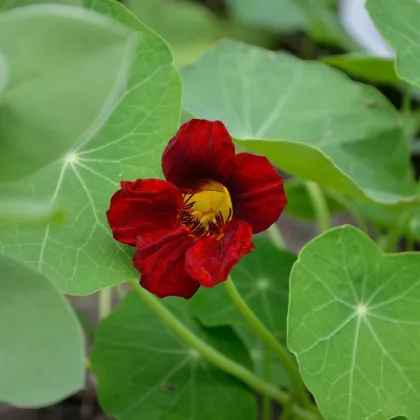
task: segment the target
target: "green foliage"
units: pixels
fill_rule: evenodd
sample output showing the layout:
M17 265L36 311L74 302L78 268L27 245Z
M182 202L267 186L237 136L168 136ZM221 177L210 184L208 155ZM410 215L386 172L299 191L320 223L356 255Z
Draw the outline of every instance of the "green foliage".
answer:
M372 200L384 203L394 203L407 198L415 193L415 186L409 169L408 150L398 113L379 92L373 88L351 81L340 73L320 63L302 61L283 53L277 54L241 44L226 41L219 44L216 50L203 56L198 62L183 71L184 91L184 108L195 116L222 120L240 145L254 152L265 155L278 167L296 176L317 182L355 198Z
M45 4L19 8L0 14L0 50L10 76L0 102L0 181L15 181L62 157L66 150L74 143L83 143L102 125L123 92L137 40L135 32L103 16L78 8L60 5Z
M420 408L420 388L418 378L420 339L419 331L420 319L418 308L419 295L420 255L412 253L389 255L383 254L371 240L355 228L344 226L330 231L310 242L301 252L291 274L291 297L288 321L288 337L289 347L297 356L304 381L315 397L325 419L355 419L368 418L380 420L403 414L412 419L417 418Z
M372 83L398 85L402 83L395 72L393 60L372 56L360 53L353 53L351 54L337 55L324 57L321 61L340 69L352 76Z
M179 67L190 63L196 60L204 50L210 47L215 41L219 35L221 29L219 23L215 17L211 14L207 8L201 5L187 1L175 2L171 0L126 0L125 4L142 22L154 30L166 40L170 46Z
M284 185L285 192L288 202L285 211L292 214L297 217L308 220L315 220L316 217L313 206L308 195L307 189L303 181L296 179L287 180ZM327 203L330 214L338 213L344 210L344 206L332 197L326 192Z
M43 224L51 222L62 222L64 218L63 210L55 205L52 205L50 199L30 199L26 197L0 191L0 223L23 224Z
M1 343L0 348L0 401L23 407L34 407L51 404L77 391L83 387L84 380L83 337L75 315L64 298L59 294L44 276L25 266L0 254L0 305L1 309L0 326Z
M301 10L294 0L264 0L257 2L253 0L227 0L227 4L234 19L250 24L267 28L276 32L284 32L301 29L305 27L307 22Z
M396 71L401 78L414 85L420 86L420 76L418 58L420 54L420 28L418 24L420 17L420 4L415 0L368 0L366 7L373 21L385 39L386 39L396 52Z
M254 420L256 416L256 398L253 392L235 379L213 367L196 352L180 341L157 316L140 301L136 295L132 294L125 299L117 310L101 324L97 332L92 353L92 366L98 378L98 390L101 404L105 411L119 420L132 420L142 418L157 420L165 419L178 420L210 420L228 418L234 420ZM177 299L165 299L166 306L189 328L199 336L230 357L247 366L251 364L248 354L238 338L229 327L205 329L188 316L186 303Z
M286 318L288 302L288 279L291 268L296 259L292 254L279 250L264 238L255 238L254 243L256 247L250 254L243 258L239 264L234 268L231 274L236 287L250 308L281 342L285 342L286 334ZM232 325L235 330L244 341L247 346L254 363L255 370L259 375L263 375L264 367L264 344L258 339L236 307L232 303L222 285L211 289L201 289L191 301L191 311L205 326L213 326ZM271 376L277 385L286 385L288 380L281 366L275 358L273 358ZM217 307L221 310L213 310Z
M16 190L22 193L32 194L36 198L51 197L65 206L67 224L63 227L51 226L28 229L8 226L1 227L0 250L28 263L47 275L61 292L72 294L90 294L102 288L122 282L137 275L131 263L131 250L115 242L107 225L105 213L109 206L110 197L119 187L120 179L133 180L140 178L157 177L161 175L160 162L162 150L177 128L180 112L180 85L179 78L172 64L172 57L166 45L152 32L136 20L121 4L108 0L92 1L93 10L115 18L135 31L142 40L137 49L134 67L123 95L102 127L75 145L68 153L66 159L60 159L17 186Z

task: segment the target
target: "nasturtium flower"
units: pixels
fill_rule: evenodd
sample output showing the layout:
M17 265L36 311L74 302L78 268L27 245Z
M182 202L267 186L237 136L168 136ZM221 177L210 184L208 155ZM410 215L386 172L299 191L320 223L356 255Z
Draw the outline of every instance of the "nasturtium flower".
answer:
M121 188L113 195L107 217L115 239L137 248L133 259L135 267L141 272L141 286L159 297L172 296L191 298L201 286L211 287L225 280L236 263L253 249L252 235L265 230L277 220L286 204L282 178L265 157L244 153L236 154L231 137L222 122L193 119L183 125L169 143L163 153L162 166L166 181L158 179L139 179L133 182L121 181Z

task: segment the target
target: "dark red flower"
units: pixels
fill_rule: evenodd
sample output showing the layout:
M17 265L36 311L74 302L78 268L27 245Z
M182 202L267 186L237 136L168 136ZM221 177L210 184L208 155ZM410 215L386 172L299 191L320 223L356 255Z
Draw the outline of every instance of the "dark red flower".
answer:
M253 249L252 234L265 230L277 220L286 205L282 179L266 158L246 153L235 154L235 149L229 134L222 122L193 119L183 125L165 149L162 159L162 168L167 181L156 179L139 179L134 182L122 181L121 187L112 198L107 217L115 239L125 244L136 246L134 265L142 273L141 285L159 297L172 296L191 298L200 286L211 287L225 280L236 263Z

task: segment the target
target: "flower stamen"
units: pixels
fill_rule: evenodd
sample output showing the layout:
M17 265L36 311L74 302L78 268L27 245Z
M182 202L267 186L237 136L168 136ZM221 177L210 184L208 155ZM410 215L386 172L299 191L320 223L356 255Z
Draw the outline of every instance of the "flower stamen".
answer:
M228 190L221 184L215 181L210 180L206 180L201 182L197 188L184 193L184 208L179 217L179 221L182 226L189 228L192 233L197 237L215 235L219 235L224 225L231 220L233 215L232 204Z

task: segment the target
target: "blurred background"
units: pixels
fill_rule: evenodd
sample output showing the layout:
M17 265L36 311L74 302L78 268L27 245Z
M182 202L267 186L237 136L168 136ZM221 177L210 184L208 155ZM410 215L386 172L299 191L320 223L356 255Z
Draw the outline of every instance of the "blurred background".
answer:
M321 60L341 69L354 79L376 86L399 109L403 109L403 87L393 82L392 51L376 30L364 8L365 0L150 0L122 0L124 4L143 22L165 39L172 49L176 66L180 68L192 63L206 51L210 49L222 38L234 39L275 51L286 51L305 60ZM94 378L89 378L87 390L51 407L37 410L24 410L0 405L0 420L77 420L82 419L103 420L107 417L102 414L96 402ZM279 224L289 249L296 252L311 238L316 234L316 223L301 216L297 206L283 215ZM405 117L410 119L411 155L417 178L420 171L420 142L416 139L420 121L416 106L417 92L413 91L411 95L411 112ZM79 315L88 333L92 322L96 323L96 297L71 299L79 311ZM337 212L334 217L334 224L351 223L352 217L347 212ZM300 191L296 185L294 202L298 204ZM366 64L361 67L353 64L359 59Z

